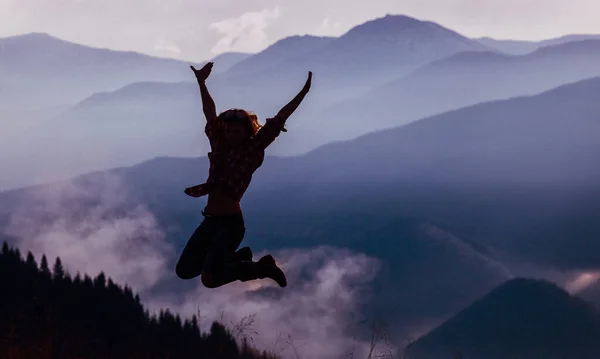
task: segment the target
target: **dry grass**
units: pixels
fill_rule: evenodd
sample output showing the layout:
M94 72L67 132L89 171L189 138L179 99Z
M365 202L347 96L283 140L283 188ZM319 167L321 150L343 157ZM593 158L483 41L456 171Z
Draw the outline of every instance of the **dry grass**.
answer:
M371 337L369 343L369 351L366 359L408 359L405 354L398 358L394 353L394 348L391 342L390 335L385 322L376 318L371 324ZM247 341L253 341L254 337L260 334L251 326L255 322L256 312L254 314L242 317L237 324L229 321L230 324L225 327L233 333L234 333L236 338L242 342ZM286 350L292 350L295 359L307 359L302 356L301 348L307 343L299 343L293 339L290 334L285 337L279 332L271 348L270 352L276 355L280 355ZM348 354L350 359L363 359L356 357L356 337L353 346ZM225 316L222 312L221 319ZM283 346L279 347L277 346L283 344ZM454 359L460 359L459 356Z

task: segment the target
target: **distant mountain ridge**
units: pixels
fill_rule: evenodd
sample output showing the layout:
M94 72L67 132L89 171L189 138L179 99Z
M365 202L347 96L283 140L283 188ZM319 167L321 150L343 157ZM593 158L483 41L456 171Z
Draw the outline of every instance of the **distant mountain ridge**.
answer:
M33 105L41 107L76 103L97 92L112 91L135 82L148 81L166 82L193 81L189 65L201 66L205 61L195 63L167 58L155 57L132 51L121 51L87 46L66 41L44 33L29 33L0 39L0 74L13 91L7 91L0 100L0 104L16 108ZM222 61L216 68L216 73L225 71L239 61L247 58L250 54L224 53L216 58Z
M0 38L0 108L0 142L14 136L20 136L25 131L52 120L78 103L98 93L117 91L123 87L142 82L154 82L171 83L185 82L194 83L193 75L188 66L193 65L200 66L205 62L195 63L166 58L155 57L132 51L122 51L88 46L74 43L43 33L31 33L20 35ZM227 71L230 67L252 55L244 53L223 53L212 59L218 63L214 68L215 75Z
M201 101L188 63L171 60L163 67L164 61L136 55L106 52L43 37L44 43L56 41L69 49L62 51L69 56L64 59L57 57L53 67L35 66L45 77L36 78L20 92L25 104L31 96L45 100L34 104L41 107L44 101L51 103L81 98L76 108L64 112L57 118L37 122L42 124L9 140L14 145L5 151L28 157L36 157L35 147L46 146L54 147L61 138L65 148L74 139L80 149L82 142L96 143L93 147L103 151L112 151L118 148L121 153L137 152L144 155L135 155L125 162L116 162L109 156L82 158L82 166L70 164L69 175L96 169L130 164L157 156L190 153L194 156L207 151L199 146L201 131L189 131L190 126L173 125L179 123L197 124L201 117ZM327 142L327 132L319 134L315 127L304 123L303 118L314 118L314 111L359 90L368 88L381 77L400 76L403 72L433 60L461 51L479 49L483 46L438 25L402 16L387 16L361 24L339 37L294 36L284 39L262 52L242 59L228 71L211 76L209 87L220 111L232 107L247 108L257 113L262 119L273 115L299 91L309 70L315 73L314 85L309 96L290 122L292 136L285 147L296 148ZM153 142L152 146L131 143L129 139L142 137L142 133L165 138ZM94 58L93 54L100 54L103 59L91 72L89 68ZM67 149L62 155L55 154L53 158L72 157L73 150ZM144 59L145 66L140 67L138 62L131 60L131 56ZM83 138L93 133L99 134L92 142ZM115 134L100 144L104 133ZM59 83L62 91L49 91ZM48 85L39 87L40 80ZM29 39L40 39L36 34ZM108 123L116 126L107 129ZM387 36L381 36L383 32L389 32ZM298 154L292 150L286 154ZM37 176L32 173L25 178ZM12 106L19 101L10 101ZM97 165L99 161L107 164Z
M131 51L118 51L91 47L73 43L42 33L32 33L0 39L0 77L3 81L0 85L0 143L13 136L19 136L23 131L52 120L72 106L97 92L113 91L132 83L143 81L175 82L190 81L189 63L172 59L158 58Z
M389 128L408 123L422 118L484 102L537 94L561 85L600 76L600 40L584 40L541 48L525 55L508 55L490 51L461 52L442 59L430 62L408 75L374 88L360 95L332 105L313 117L313 123L324 123L331 128L339 128L336 139L348 139L366 132L367 128L376 129ZM351 121L353 126L340 126Z
M304 81L308 68L315 72L315 82L309 97L290 121L286 144L275 143L271 150L278 155L299 155L331 141L348 139L373 131L397 126L425 117L481 102L520 95L530 95L560 85L600 74L600 53L595 51L597 40L557 46L518 59L490 52L487 47L437 24L399 15L390 15L358 25L339 37L294 36L281 40L261 53L231 55L239 60L227 71L213 74L209 87L220 111L233 106L247 108L257 113L261 119L271 116L295 95ZM55 132L66 138L76 138L82 133L71 130L86 124L83 133L107 132L94 127L98 123L120 123L112 131L125 139L142 137L138 124L143 124L145 133L164 137L151 145L133 144L128 140L118 146L124 151L141 151L126 162L118 163L106 157L105 164L92 166L87 170L130 164L157 156L198 155L207 151L201 144L202 131L189 131L201 118L201 102L188 65L174 61L173 74L166 83L158 76L140 76L132 84L119 75L122 87L115 82L110 90L97 89L71 110L60 107L54 111L33 111L31 124L46 123L12 138L9 142L27 144L26 150L4 146L6 152L35 154L35 144L50 140L52 145L59 140L48 135ZM252 69L251 63L262 56L275 64L268 70ZM80 86L90 86L95 80L85 80L78 78L72 90L79 96L86 92ZM94 147L104 152L115 146L115 140L104 144L96 143ZM386 79L384 85L372 88L377 71ZM103 70L99 72L100 82L112 82ZM36 79L31 95L52 87L40 88ZM408 67L420 69L410 75L401 76ZM5 118L25 115L20 111L8 112ZM40 95L35 98L53 102L52 96ZM70 81L60 77L52 80L64 85ZM73 174L87 172L82 166L80 172L72 165ZM288 57L292 48L301 55ZM82 158L83 163L92 164L95 160ZM282 50L282 57L278 59L274 50ZM578 66L569 66L577 55ZM236 67L245 70L236 75ZM59 118L49 119L56 113L60 114ZM34 35L31 40L39 39L41 35ZM216 63L215 69L225 70ZM146 69L156 74L162 71Z
M357 81L375 81L364 76L376 77L383 76L382 71L394 71L394 78L408 72L418 66L433 60L442 58L454 53L469 50L486 50L486 47L453 31L432 22L423 21L403 15L386 15L386 16L367 21L352 28L337 38L324 38L320 40L325 46L319 46L313 51L308 51L303 55L283 62L272 70L277 74L282 73L310 69L316 73L321 73L323 78L330 77L338 82L342 73L352 73L352 80ZM381 72L376 68L381 66Z
M246 58L232 66L227 72L227 76L237 76L241 74L245 74L265 71L274 66L284 61L313 52L330 43L336 38L334 37L323 37L308 35L302 36L291 36L279 40L262 51Z
M551 45L557 45L569 42L593 39L600 39L600 35L596 34L572 34L540 41L509 40L507 39L496 39L488 37L475 38L477 41L491 48L498 50L507 54L520 55L526 54L534 51L540 48Z

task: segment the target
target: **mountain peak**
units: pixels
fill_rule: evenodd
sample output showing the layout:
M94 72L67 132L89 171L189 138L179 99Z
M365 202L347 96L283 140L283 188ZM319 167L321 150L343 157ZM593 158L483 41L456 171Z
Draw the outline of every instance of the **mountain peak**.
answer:
M356 41L371 42L395 46L405 47L409 49L419 49L422 51L439 51L438 58L442 58L456 52L472 50L477 51L487 49L485 46L458 33L434 22L421 20L404 15L388 15L374 19L354 27L339 38L343 43L356 45Z
M546 298L557 295L565 298L570 295L554 283L544 280L525 278L515 278L504 283L491 292L489 296L495 295L500 296L511 296L513 299L517 297L523 298L531 296L536 296L543 300Z
M404 15L395 15L387 14L386 16L367 21L350 29L346 34L347 35L358 33L375 35L382 34L387 34L405 30L418 28L427 24L426 22Z
M47 33L43 32L29 32L31 33L26 33L8 36L2 38L2 39L13 38L54 38L54 37Z
M286 48L292 46L300 46L304 43L311 43L320 42L324 44L336 38L335 37L323 36L318 36L306 34L307 35L294 35L283 38L270 45L267 49Z
M30 32L32 33L27 33L9 36L1 38L0 37L0 41L9 41L30 42L28 43L35 42L46 42L50 41L67 43L67 41L54 36L47 33L41 32Z
M229 75L237 75L241 73L248 73L264 71L288 60L304 56L322 48L337 38L333 37L308 35L292 35L279 40L269 46L260 52L240 61L230 68Z

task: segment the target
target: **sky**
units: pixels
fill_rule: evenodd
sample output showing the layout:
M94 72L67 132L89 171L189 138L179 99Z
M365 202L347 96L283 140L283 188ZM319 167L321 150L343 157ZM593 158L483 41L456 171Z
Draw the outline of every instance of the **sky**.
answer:
M96 47L135 51L161 57L170 57L190 61L204 61L226 51L258 52L280 39L294 35L338 36L359 24L388 14L405 15L436 22L469 37L487 36L505 39L539 40L574 33L600 33L600 22L596 21L600 9L600 2L596 0L374 0L367 1L351 0L218 0L0 0L0 37L35 32L43 32L70 41Z

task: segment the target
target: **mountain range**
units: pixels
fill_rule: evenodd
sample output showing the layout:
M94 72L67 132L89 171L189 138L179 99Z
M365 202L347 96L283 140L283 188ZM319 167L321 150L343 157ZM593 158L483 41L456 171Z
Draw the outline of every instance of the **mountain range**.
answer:
M358 136L370 130L393 127L420 119L424 117L484 102L540 93L561 85L575 82L600 75L600 40L585 40L544 47L526 55L512 56L489 51L481 52L463 52L428 64L409 75L375 88L359 97L349 99L336 104L322 111L311 124L327 123L329 132L338 129L334 139L345 139ZM350 122L354 126L342 126Z
M223 63L215 62L215 72L208 85L220 111L234 106L252 109L263 119L272 115L298 92L305 79L307 68L315 71L314 85L308 98L290 120L287 141L276 142L270 150L273 154L286 156L302 154L329 142L348 139L373 131L403 125L422 118L482 102L539 93L561 85L600 75L598 61L600 40L573 41L539 49L532 53L520 56L505 55L436 24L403 16L386 16L357 26L339 37L293 36L279 41L258 54L223 54ZM17 122L25 129L4 139L0 146L0 165L11 174L0 180L0 188L11 188L61 179L91 171L119 166L128 166L158 156L199 156L209 151L203 138L200 97L187 64L179 61L150 58L139 54L108 51L101 73L114 73L120 84L107 85L111 76L102 76L106 86L101 86L94 80L85 81L87 87L95 86L95 94L79 89L73 90L78 94L91 93L75 106L40 104L25 110L7 110L3 126L8 127L27 110L34 119ZM26 49L29 43L43 42L55 59L64 52L67 58L56 61L55 67L64 62L71 73L53 77L52 72L43 76L66 83L79 76L86 59L106 51L63 42L45 35L34 34L8 39ZM152 72L152 76L138 75L142 69ZM10 55L16 59L27 50ZM14 154L29 159L16 161ZM72 64L71 57L82 57ZM144 66L134 63L138 57ZM86 56L74 56L79 51ZM130 71L133 65L140 71Z
M116 90L133 82L144 81L162 81L175 82L189 79L189 68L187 63L171 59L161 59L133 52L116 51L90 47L65 41L42 33L33 33L0 39L0 74L3 79L4 88L1 106L9 104L15 107L34 106L41 107L53 105L73 104L82 100L96 92Z
M79 163L66 161L69 172L60 177L40 174L36 168L28 169L38 173L0 183L1 187L12 187L34 177L44 181L62 178L92 170L132 164L159 155L187 155L194 144L200 142L201 131L189 131L200 115L198 90L188 64L177 60L156 59L145 55L89 48L40 34L31 34L2 40L2 49L10 55L0 61L0 73L10 73L6 89L13 97L5 97L5 123L23 122L18 115L25 105L39 109L83 101L70 109L60 108L57 117L48 119L55 111L41 119L24 121L40 123L7 139L1 147L3 153L27 153L47 164L53 164L56 157L65 158L62 153L77 153L84 144L100 158L106 158L105 154L124 146L132 156L127 160L98 163L92 158L82 157ZM400 76L421 65L461 51L483 49L483 45L433 23L402 16L387 16L360 24L338 38L323 38L311 36L286 38L256 55L236 58L240 60L231 66L231 71L215 72L209 84L219 109L238 107L251 109L263 118L273 114L299 91L309 69L316 74L310 98L294 116L299 120L322 107L368 88L392 76ZM299 148L305 143L321 144L327 141L327 135L320 136L305 127L294 132L303 138L296 139L297 144L287 146ZM164 137L154 145L138 143L140 127L146 127L145 137ZM100 134L96 139L94 134L107 132L123 137L118 145ZM184 144L173 151L161 147L159 143ZM48 144L44 138L63 149L48 152ZM197 147L195 155L206 152L206 148ZM29 55L43 50L44 57ZM0 165L12 167L0 158ZM51 91L60 85L61 91ZM69 137L77 138L74 144Z
M0 38L0 76L2 80L0 87L0 138L52 119L72 106L98 92L114 91L132 83L143 82L173 82L190 81L190 65L200 66L205 62L191 63L165 58L158 58L138 53L96 48L68 42L44 33L32 33L22 35ZM212 59L220 65L215 67L215 73L223 72L236 63L252 55L243 53L224 53Z

